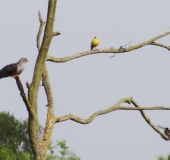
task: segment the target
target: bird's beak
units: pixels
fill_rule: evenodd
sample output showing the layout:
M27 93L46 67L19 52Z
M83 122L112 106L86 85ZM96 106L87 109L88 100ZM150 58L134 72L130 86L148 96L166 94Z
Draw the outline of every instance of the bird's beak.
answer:
M29 60L26 61L29 62Z

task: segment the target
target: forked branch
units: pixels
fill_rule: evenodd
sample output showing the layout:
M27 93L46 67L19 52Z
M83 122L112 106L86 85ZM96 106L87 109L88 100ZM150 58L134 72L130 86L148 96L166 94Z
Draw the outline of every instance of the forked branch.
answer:
M120 110L131 110L135 111L152 110L170 110L170 107L157 106L155 107L138 107L134 106L137 108L126 106L121 106L121 104L123 104L125 102L130 104L132 100L134 102L132 99L132 97L129 98L125 98L120 101L115 105L111 107L108 109L100 111L98 111L93 114L87 119L83 119L71 114L65 116L59 117L56 118L56 123L68 120L72 120L79 123L86 124L90 123L95 118L99 115L105 114L113 111ZM127 101L128 100L130 101Z
M161 137L165 140L169 140L169 138L158 129L151 121L146 115L144 111L142 110L140 110L141 114L145 120L157 133L161 135ZM131 101L133 105L137 108L140 108L140 106L133 100Z
M83 119L78 117L71 114L61 117L56 117L56 123L58 123L63 121L70 120L74 121L78 123L85 124L87 124L93 121L97 116L101 115L106 114L119 109L121 104L125 103L129 103L130 105L132 98L131 96L130 98L126 98L122 99L117 103L113 106L105 110L98 111L93 114L87 119Z
M105 110L98 111L91 115L88 119L84 119L71 114L64 116L60 117L56 117L56 123L62 122L67 120L71 120L81 124L87 124L93 121L97 116L105 114L118 110L135 110L140 111L143 117L146 121L157 133L161 135L161 137L165 140L169 140L169 138L164 134L155 126L154 125L150 120L145 114L143 110L170 110L170 107L165 107L161 106L155 107L143 107L143 108L138 105L132 98L132 97L128 98L125 98L119 101L118 103L111 107ZM120 105L124 103L132 104L137 108L132 107L128 107L122 106Z
M39 51L40 49L41 44L40 39L41 35L45 24L45 22L42 17L40 12L39 10L38 15L40 23L40 25L37 36L37 47Z
M44 70L42 74L42 82L46 95L48 104L47 105L48 108L47 115L46 123L44 132L42 140L44 146L47 147L50 140L51 134L52 134L52 130L54 125L54 103L52 91L51 86L49 80L48 71L45 63L44 65ZM43 23L44 21L39 11L39 14L40 26L37 36L37 44L39 44L38 49L39 51L41 46L40 42L40 38L42 33L43 26L44 27Z
M151 45L158 46L166 49L170 51L170 46L165 45L160 43L154 42L150 43L152 44L148 44Z
M40 48L38 56L36 62L34 70L34 72L28 96L29 102L30 102L32 106L36 106L37 102L38 92L40 83L42 76L42 74L44 70L44 64L46 60L47 55L51 42L51 41L53 37L53 26L55 18L55 13L57 2L57 0L49 0L48 7L47 20L45 28L45 33L43 37L42 44Z

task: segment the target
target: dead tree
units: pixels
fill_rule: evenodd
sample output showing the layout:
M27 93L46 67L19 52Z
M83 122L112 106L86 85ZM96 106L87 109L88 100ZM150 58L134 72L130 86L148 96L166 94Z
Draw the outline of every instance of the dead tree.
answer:
M21 82L19 78L16 78L16 82L22 98L24 102L29 115L29 135L33 153L35 160L45 160L47 148L50 141L53 128L55 123L63 122L67 120L71 120L78 123L85 124L91 123L97 116L109 113L118 110L138 110L141 114L145 121L165 140L169 140L169 137L163 133L153 124L149 118L145 115L144 110L170 110L170 108L165 107L161 106L153 107L141 107L134 101L132 97L126 98L121 99L115 104L109 108L104 110L98 111L94 113L87 119L83 119L77 116L70 114L60 117L56 117L54 114L54 102L53 95L49 78L48 71L46 64L46 61L49 61L53 63L62 63L93 54L105 53L110 54L115 54L129 52L146 46L147 45L151 45L164 48L170 50L170 47L163 44L158 43L155 41L170 34L170 32L167 32L136 45L127 47L114 48L95 50L78 53L68 57L59 58L48 55L48 52L52 38L61 34L53 30L53 28L56 12L57 4L57 0L49 0L48 5L48 10L46 24L42 17L40 12L38 13L40 24L39 30L37 36L37 43L38 53L33 75L32 82L26 84L28 89L28 97L26 95ZM44 134L42 139L40 136L38 116L37 112L38 108L37 101L37 97L39 90L41 80L46 94L47 100L47 116ZM45 25L45 28L42 42L41 43L40 38ZM127 103L132 105L135 107L123 106L121 105Z

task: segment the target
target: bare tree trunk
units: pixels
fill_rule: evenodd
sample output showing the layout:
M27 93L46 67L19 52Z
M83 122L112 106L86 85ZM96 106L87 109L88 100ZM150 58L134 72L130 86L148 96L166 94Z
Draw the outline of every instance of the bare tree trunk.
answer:
M49 141L50 141L53 127L54 123L53 119L54 111L53 98L51 88L49 81L47 70L45 64L46 59L48 51L51 41L53 37L53 26L55 18L55 15L57 0L49 0L48 7L47 20L45 28L45 30L43 38L42 45L37 48L39 52L35 66L32 82L29 86L28 95L28 100L30 104L32 112L29 113L29 131L30 141L34 156L34 160L45 160ZM48 109L46 125L44 134L43 139L41 139L40 134L38 116L38 111L37 113L38 108L37 103L38 92L40 84L42 78L43 76L43 82L47 97L48 105Z

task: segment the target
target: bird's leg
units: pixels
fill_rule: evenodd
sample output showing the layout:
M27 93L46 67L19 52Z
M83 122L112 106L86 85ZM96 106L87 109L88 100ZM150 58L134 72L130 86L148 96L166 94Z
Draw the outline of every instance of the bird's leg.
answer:
M20 79L19 74L15 74L13 77L13 78L18 79Z
M93 51L99 50L95 47L92 47L94 48L90 51L94 50Z

